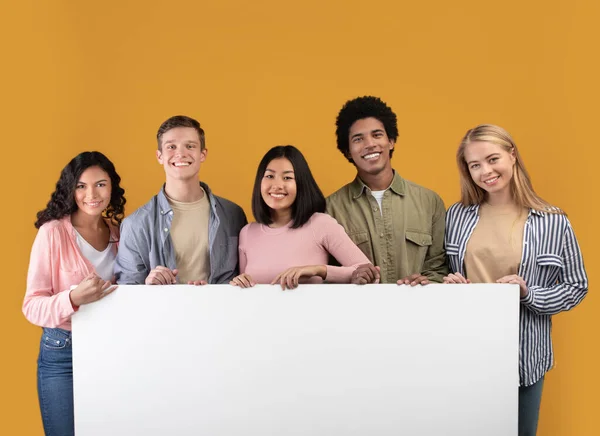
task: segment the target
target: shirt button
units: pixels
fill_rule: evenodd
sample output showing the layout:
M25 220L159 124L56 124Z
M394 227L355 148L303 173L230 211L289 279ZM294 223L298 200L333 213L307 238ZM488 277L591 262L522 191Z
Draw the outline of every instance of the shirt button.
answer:
M377 206L376 208L375 206L373 209L373 212L377 212L378 210Z
M172 215L173 215L173 211L170 211L169 214Z
M383 261L384 264L387 264L387 260L385 258Z
M164 228L164 232L168 232L168 228Z
M384 236L384 234L382 233L380 233L380 237L383 238Z

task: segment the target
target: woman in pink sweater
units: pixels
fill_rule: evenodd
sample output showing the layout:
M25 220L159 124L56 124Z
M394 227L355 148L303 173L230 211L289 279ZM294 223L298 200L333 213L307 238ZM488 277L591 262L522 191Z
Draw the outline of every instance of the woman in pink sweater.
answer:
M114 290L111 284L119 236L118 226L123 218L125 200L119 177L111 161L100 152L84 152L72 159L62 172L47 207L38 213L35 225L39 230L32 248L27 280L27 289L23 304L23 312L29 321L43 328L38 361L38 394L45 435L74 435L72 359L71 316L81 305L91 303L103 298Z
M325 280L334 283L350 283L353 271L360 265L369 263L368 259L352 241L335 219L325 214L325 199L314 178L302 153L292 145L274 147L268 151L259 164L252 195L252 209L256 222L246 225L239 234L239 250L240 274L229 283L241 287L250 287L256 284L280 284L283 289L297 287L299 283L321 283ZM327 265L331 254L342 266Z

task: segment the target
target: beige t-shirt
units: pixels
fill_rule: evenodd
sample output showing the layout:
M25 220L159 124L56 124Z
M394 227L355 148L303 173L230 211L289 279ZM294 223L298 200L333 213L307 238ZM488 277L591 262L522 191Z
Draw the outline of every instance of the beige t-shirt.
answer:
M203 195L200 200L190 203L179 202L167 197L167 199L173 210L173 217L170 234L174 247L178 272L177 277L178 283L187 283L188 281L203 280L207 281L210 274L210 263L208 233L208 229L210 213L210 204L206 194L203 190Z
M467 278L474 283L495 283L498 278L513 274L518 274L522 254L523 236L524 227L528 214L527 209L512 205L492 206L484 202L479 209L479 220L468 242L465 255L465 270Z

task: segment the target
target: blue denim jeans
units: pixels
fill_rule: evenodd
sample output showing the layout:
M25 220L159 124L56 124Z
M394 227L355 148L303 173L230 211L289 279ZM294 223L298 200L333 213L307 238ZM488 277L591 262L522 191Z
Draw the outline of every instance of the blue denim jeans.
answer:
M532 385L525 387L519 387L519 411L518 418L519 436L536 436L538 421L544 378L543 376L542 378Z
M38 385L38 394L45 436L74 436L73 387L72 354L72 346L71 331L55 328L44 328L41 339L37 373Z

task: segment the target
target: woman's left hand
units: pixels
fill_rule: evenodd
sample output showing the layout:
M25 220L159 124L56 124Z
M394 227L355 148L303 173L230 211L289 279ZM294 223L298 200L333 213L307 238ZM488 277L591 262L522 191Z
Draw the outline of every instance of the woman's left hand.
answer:
M324 279L326 278L326 265L312 265L310 266L304 266L288 268L288 269L280 273L271 283L272 285L279 283L284 291L286 289L293 289L298 286L300 277L309 277L319 276Z
M520 295L522 299L527 296L529 292L527 285L524 279L517 275L509 275L501 278L496 281L497 283L501 283L518 284L520 287Z

